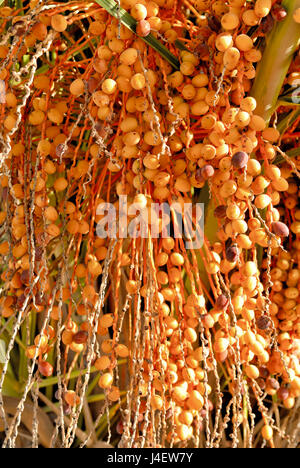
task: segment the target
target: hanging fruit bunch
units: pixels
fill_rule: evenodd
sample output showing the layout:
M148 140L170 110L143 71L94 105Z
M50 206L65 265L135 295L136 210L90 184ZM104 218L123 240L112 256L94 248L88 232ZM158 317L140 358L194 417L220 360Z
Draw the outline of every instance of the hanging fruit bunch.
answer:
M300 210L298 204L299 152L299 75L300 0L241 0L138 0L50 1L10 2L0 8L0 175L1 335L4 351L0 381L0 415L4 430L3 447L15 447L26 401L33 399L32 444L38 446L37 408L45 404L56 416L50 447L90 446L102 437L120 447L297 447L300 429L295 424L300 393ZM12 418L5 407L10 383L18 375L18 405ZM177 236L182 212L185 228L183 236ZM192 233L204 242L190 248ZM202 227L195 209L202 202ZM163 213L153 210L153 205L170 208ZM188 216L183 208L191 204L194 208ZM93 407L91 402L100 401L102 406ZM137 223L134 214L142 213Z

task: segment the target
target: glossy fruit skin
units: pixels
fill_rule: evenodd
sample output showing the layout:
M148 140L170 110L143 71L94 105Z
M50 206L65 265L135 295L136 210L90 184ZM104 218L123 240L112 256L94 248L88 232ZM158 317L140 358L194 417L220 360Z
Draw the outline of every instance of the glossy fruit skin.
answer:
M282 387L278 390L277 395L280 399L284 401L288 398L290 393L288 388L284 387Z
M53 372L53 367L49 362L45 361L40 361L38 365L39 372L45 377L49 377L52 376Z
M286 10L282 5L276 4L272 7L271 13L274 20L279 22L284 20L285 19L287 15L287 11Z
M242 169L246 167L248 162L249 158L248 154L244 152L236 152L232 157L232 165L237 169Z
M116 432L120 435L122 435L124 431L124 425L122 420L119 420L116 427Z
M262 429L262 435L265 440L271 440L273 436L273 431L271 427L266 425Z
M213 176L215 172L213 166L209 165L205 165L201 170L201 174L204 180L206 180L212 177L214 177Z
M271 325L271 319L269 317L261 315L257 320L257 327L261 330L267 330Z
M289 235L289 228L283 223L278 221L272 223L272 230L274 233L275 234L281 237L288 237Z
M238 246L235 244L232 245L226 249L226 258L229 262L233 262L237 261L240 252Z
M226 205L221 205L217 207L216 207L214 211L214 214L216 217L221 219L226 217L226 211L227 209Z
M204 178L202 174L202 169L197 169L196 173L195 174L195 178L198 183L200 183L204 182Z
M278 381L274 378L268 378L267 380L267 384L272 388L275 390L278 390L280 387L280 385Z
M151 28L150 23L146 20L142 20L137 22L136 32L138 36L142 37L146 37L150 34L151 30Z
M221 310L227 307L229 303L229 299L223 294L219 296L218 297L215 304L216 309Z
M88 333L85 331L80 331L76 333L73 338L73 342L77 344L83 344L87 342L88 338Z

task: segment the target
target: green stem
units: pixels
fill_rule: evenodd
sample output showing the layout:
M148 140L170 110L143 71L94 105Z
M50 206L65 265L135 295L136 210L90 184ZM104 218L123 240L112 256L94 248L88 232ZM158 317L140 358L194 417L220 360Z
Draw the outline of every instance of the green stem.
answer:
M286 151L286 155L291 159L295 158L300 155L300 147L299 147L288 151ZM279 155L274 161L272 164L277 165L279 165L285 162L285 159L281 156Z
M87 397L87 402L90 403L101 401L105 400L105 394L94 394L96 395L91 395ZM126 393L126 391L123 391L119 393L121 394L119 395L124 396Z
M39 383L39 389L48 387L54 385L56 385L58 382L58 378L57 376L55 377L50 377L45 379L40 382ZM71 380L80 376L80 375L84 375L88 372L85 370L75 370L77 371L73 371L70 375L70 380ZM96 368L94 367L92 367L90 373L98 372Z
M296 108L289 112L287 116L286 116L278 123L277 128L277 129L280 133L282 135L287 131L300 116L300 109L298 108Z
M282 5L286 9L288 14L284 21L277 23L270 34L267 38L267 44L257 70L255 81L251 93L257 102L256 114L261 115L268 123L276 108L279 95L294 54L299 44L300 32L300 24L296 23L293 17L294 11L300 7L300 0L283 0Z
M54 385L58 384L58 378L57 376L55 377L50 377L45 379L40 382L39 383L39 389L48 387ZM74 379L80 376L81 375L85 375L87 372L87 370L74 370L70 375L70 380ZM126 363L128 359L122 359L118 360L118 365L121 365ZM91 367L90 374L92 374L96 372L100 372L94 367Z
M107 433L107 425L106 414L104 414L101 419L99 423L98 429L96 433L98 439L103 439L105 434ZM109 409L109 420L112 426L120 416L117 413L119 409L119 402ZM121 404L125 403L125 398L124 396L121 400Z
M86 393L86 397L88 397L92 392L97 385L99 380L99 376L97 374L89 385Z
M218 219L215 217L214 213L215 207L214 202L211 198L210 191L208 184L206 183L204 187L202 188L198 197L194 197L193 200L196 203L204 203L204 233L205 237L210 243L212 245L218 240L217 233L219 229ZM199 274L202 282L208 291L211 291L211 286L206 268L199 251L196 249L196 254ZM189 288L189 282L188 277L186 283Z
M27 358L25 354L25 350L23 347L19 346L19 381L23 384L26 380L28 375L27 364ZM21 328L21 332L22 340L23 343L26 343L27 331L27 326L26 322L24 322Z

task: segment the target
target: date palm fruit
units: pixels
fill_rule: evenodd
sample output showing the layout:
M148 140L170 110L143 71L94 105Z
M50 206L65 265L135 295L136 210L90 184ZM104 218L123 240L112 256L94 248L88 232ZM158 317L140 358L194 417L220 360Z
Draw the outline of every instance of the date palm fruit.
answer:
M50 441L65 448L88 445L107 436L121 448L251 447L255 439L255 446L292 444L300 438L295 413L300 395L300 362L299 285L300 281L299 141L296 87L299 76L299 0L272 1L216 0L140 0L75 2L42 2L34 0L0 7L2 39L0 47L0 118L1 122L0 199L1 352L0 405L4 409L3 396L17 394L20 402L15 418L4 421L3 448L23 443L20 427L24 405L31 397L40 410L57 412ZM33 412L32 445L37 445L39 425ZM204 203L204 227L199 222L198 202ZM204 244L188 245L199 236Z

